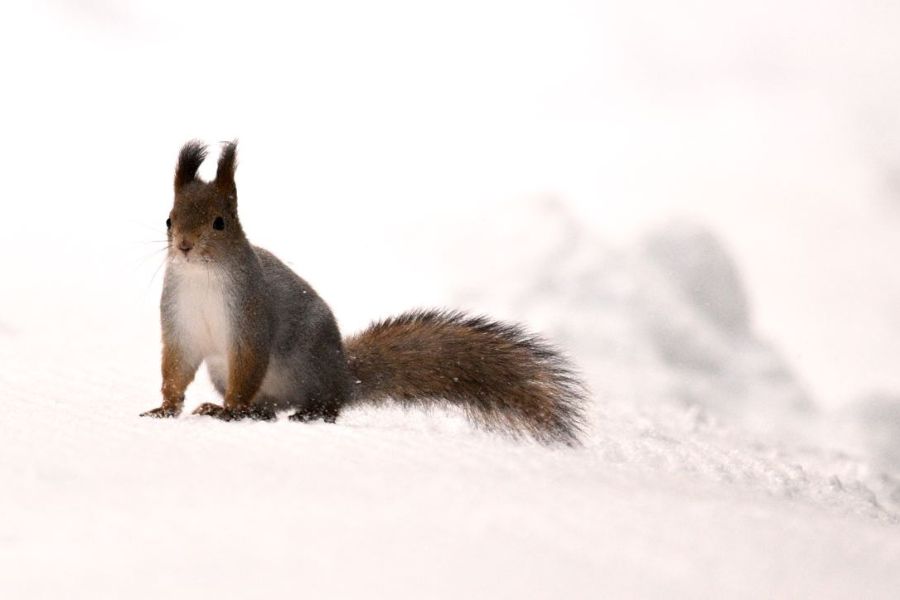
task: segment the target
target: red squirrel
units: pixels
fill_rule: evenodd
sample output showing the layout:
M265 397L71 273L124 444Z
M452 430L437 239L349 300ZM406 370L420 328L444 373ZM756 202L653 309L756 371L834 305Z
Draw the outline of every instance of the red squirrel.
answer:
M584 387L565 358L551 344L515 325L448 310L416 310L377 322L358 334L343 340L331 310L312 287L271 253L249 243L239 221L235 180L236 142L223 144L214 181L202 181L196 173L207 155L207 146L191 140L180 151L174 177L174 203L167 220L168 255L160 307L162 332L162 405L141 415L153 417L177 417L182 411L186 390L204 360L216 390L223 396L223 404L204 403L193 412L229 421L245 418L271 420L282 410L293 410L290 420L334 422L344 406L393 400L405 405L444 403L460 406L477 425L515 435L526 434L543 443L577 444L583 423Z

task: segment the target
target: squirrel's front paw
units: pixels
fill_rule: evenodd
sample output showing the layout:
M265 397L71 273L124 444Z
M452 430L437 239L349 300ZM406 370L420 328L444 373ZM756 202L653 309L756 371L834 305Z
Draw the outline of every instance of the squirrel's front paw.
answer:
M227 420L226 417L226 411L222 406L212 403L203 403L194 410L192 414L197 415L210 416Z
M166 418L171 418L178 417L180 413L180 409L176 409L163 406L158 407L140 414L141 417Z

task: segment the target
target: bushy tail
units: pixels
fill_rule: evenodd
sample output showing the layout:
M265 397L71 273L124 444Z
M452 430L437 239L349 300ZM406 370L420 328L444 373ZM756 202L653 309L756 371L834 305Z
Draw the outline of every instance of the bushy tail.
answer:
M544 340L526 332L520 327L458 312L429 310L410 312L378 322L345 341L350 370L355 378L354 400L358 402L393 400L406 404L444 402L461 406L470 418L483 427L502 430L514 435L525 433L544 443L561 442L572 445L577 444L582 425L582 406L585 396L584 387L563 356Z

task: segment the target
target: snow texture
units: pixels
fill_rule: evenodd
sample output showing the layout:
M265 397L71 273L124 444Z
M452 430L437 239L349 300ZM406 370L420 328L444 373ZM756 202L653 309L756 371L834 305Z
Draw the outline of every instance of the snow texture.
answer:
M18 326L0 336L0 388L5 416L0 422L0 588L5 598L313 597L458 598L737 597L893 598L900 587L900 541L889 473L898 464L886 414L896 423L896 403L884 400L868 404L861 431L881 431L881 465L830 446L821 432L840 429L816 412L786 363L752 331L751 306L734 263L713 234L693 225L677 224L633 247L612 248L578 225L559 202L539 202L508 217L509 227L496 243L524 251L495 254L487 247L470 249L488 261L478 272L491 275L492 286L467 273L471 286L456 293L457 302L525 320L555 339L573 355L594 390L589 407L591 426L583 449L550 448L475 430L457 412L362 408L345 413L336 424L224 423L193 416L159 422L136 417L158 403L158 343L153 306L127 306L109 289L59 289L59 299L9 301L7 318ZM189 392L189 406L216 398L208 382L198 381ZM470 264L465 253L455 253L449 263ZM534 236L536 219L548 236ZM515 244L528 231L532 244Z

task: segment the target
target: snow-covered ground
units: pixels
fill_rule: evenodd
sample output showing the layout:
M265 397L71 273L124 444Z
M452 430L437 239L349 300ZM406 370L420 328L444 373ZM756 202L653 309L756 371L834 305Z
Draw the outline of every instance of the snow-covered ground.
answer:
M318 597L477 598L722 597L897 598L900 583L900 377L897 164L900 40L892 3L740 2L457 2L450 9L404 1L311 3L45 1L4 3L0 11L0 48L4 53L0 204L0 590L1 598ZM212 140L241 136L240 207L249 236L293 265L330 302L347 334L373 319L421 305L455 306L529 324L569 352L591 386L588 433L582 449L550 448L476 431L456 412L358 408L334 424L220 423L197 417L161 422L136 417L159 402L157 299L173 163L180 144L194 135ZM188 406L217 399L204 375L189 391Z

